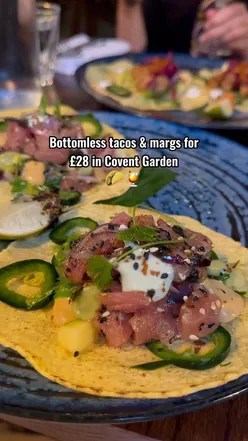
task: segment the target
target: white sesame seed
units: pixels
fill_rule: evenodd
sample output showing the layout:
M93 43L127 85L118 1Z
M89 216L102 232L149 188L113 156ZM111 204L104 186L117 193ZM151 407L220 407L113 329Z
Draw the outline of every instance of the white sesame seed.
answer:
M205 315L205 309L204 308L200 308L199 312L201 313L199 314Z
M184 296L183 299L185 302L188 300L188 296Z
M189 336L189 339L192 341L196 341L200 339L195 335L194 336L193 334Z
M184 238L182 236L178 236L177 240L183 240Z
M211 308L212 310L216 310L216 305L213 301L211 304Z
M195 246L192 246L191 249L193 251L197 250L196 249Z
M151 253L152 252L154 252L158 251L158 247L154 247L150 248Z
M211 294L214 294L214 291L210 288L208 288L208 292Z
M162 308L157 308L157 311L160 312L164 312L164 309Z
M119 226L119 230L125 230L129 228L125 225L123 224L122 224Z
M109 313L111 312L107 311L103 313L101 317L107 317L111 314Z
M186 262L188 264L192 263L191 262L189 258L185 259L184 258L184 262Z
M180 279L183 280L187 279L186 278L186 276L184 274L180 273L178 274Z
M216 302L216 306L219 307L221 306L221 304L220 300L217 300Z

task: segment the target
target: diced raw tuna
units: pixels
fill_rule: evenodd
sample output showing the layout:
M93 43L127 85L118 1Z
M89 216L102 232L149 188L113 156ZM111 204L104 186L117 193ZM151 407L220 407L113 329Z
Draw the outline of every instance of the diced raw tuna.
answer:
M101 298L102 303L106 306L108 310L113 311L118 311L128 313L133 313L142 308L146 307L151 303L151 299L142 291L133 291L127 292L124 291L120 292L102 293Z
M2 147L6 150L14 151L19 152L23 152L23 148L26 142L26 141L30 136L30 134L29 129L18 124L18 122L12 121L11 120L8 124L7 137L7 149L5 145Z
M110 256L115 249L122 248L124 247L124 243L117 238L116 234L120 228L116 225L113 230L109 230L109 224L104 224L80 239L71 250L68 255L67 260L64 266L64 271L68 279L75 283L84 284L84 277L87 271L86 266L89 259L92 255L97 255Z
M61 185L61 190L72 190L80 192L83 192L89 190L94 184L98 183L98 180L93 176L81 176L74 172L74 173L68 175L63 177Z
M122 212L118 214L111 218L111 223L115 224L116 225L123 225L128 226L129 223L132 219L129 215L124 212Z
M194 337L203 337L213 332L219 325L219 318L222 304L218 296L207 291L206 287L200 286L196 289L195 289L182 306L180 312L180 318L179 323L183 341L184 340L193 339Z
M131 315L123 313L112 311L108 317L102 317L104 318L99 317L99 319L95 321L95 326L104 334L106 342L108 345L116 348L128 342L132 334L132 329L129 322Z
M136 216L136 224L141 226L150 227L155 227L156 224L155 223L154 219L152 215L139 215L141 216Z
M166 300L162 300L155 303L151 302L148 307L138 310L129 321L133 331L132 338L134 345L140 345L148 342L152 340L159 340L162 342L167 344L172 339L180 335L179 331L178 322L180 307L180 305L174 305L166 303Z

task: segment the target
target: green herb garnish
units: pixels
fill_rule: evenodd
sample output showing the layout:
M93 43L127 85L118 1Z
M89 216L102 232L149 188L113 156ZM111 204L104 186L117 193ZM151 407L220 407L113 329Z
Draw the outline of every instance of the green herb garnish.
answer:
M19 178L16 178L11 184L11 190L14 195L15 198L17 198L23 195L34 196L38 195L40 191L39 191L38 187L31 184Z
M48 106L48 102L46 97L43 95L41 99L38 111L39 115L44 116L46 115L46 111Z
M94 283L95 283L99 290L102 290L112 282L112 272L113 266L111 263L101 256L99 256L95 255L90 258L87 265L87 271L90 276L94 279Z
M62 120L61 107L61 103L58 99L55 105L54 114L58 120Z
M241 291L235 290L236 293L245 298L248 298L248 291Z
M210 253L210 256L211 260L219 260L219 259L216 253L212 250Z
M95 204L116 205L128 207L138 206L145 202L145 201L156 193L175 179L177 175L173 172L169 170L161 168L142 168L140 173L137 187L132 187L126 192L120 196L108 199L96 201Z
M134 207L133 212L133 226L124 231L119 232L117 236L121 240L125 241L138 242L150 242L156 239L158 235L158 233L155 228L136 225L136 219L135 215L137 207Z
M223 273L216 277L213 278L220 281L224 281L230 278L231 274L227 272L223 272Z
M150 227L147 227L135 225L134 226L126 230L122 231L118 233L118 237L119 239L124 241L139 242L149 241L150 242L156 239L158 235L158 233L154 228Z

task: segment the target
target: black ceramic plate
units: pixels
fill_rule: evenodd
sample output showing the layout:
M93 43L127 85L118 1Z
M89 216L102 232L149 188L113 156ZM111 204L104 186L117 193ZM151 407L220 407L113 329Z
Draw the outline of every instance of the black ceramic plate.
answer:
M88 66L101 63L109 63L116 60L129 57L133 62L142 63L146 58L156 56L164 56L164 54L143 54L141 55L131 55L123 57L113 57L103 58L99 60L92 61L80 67L76 73L76 77L80 86L88 93L98 101L110 108L114 109L121 112L125 112L139 116L150 116L154 118L172 122L174 122L189 126L208 129L226 129L231 130L248 128L248 114L246 114L235 111L233 117L225 121L214 121L196 112L184 112L176 110L168 111L140 111L130 107L126 107L120 104L116 101L93 90L87 81L85 75ZM175 54L174 58L180 69L186 69L195 72L203 68L219 68L223 63L223 61L211 60L204 58L193 58L184 54Z
M180 162L177 179L154 197L147 201L155 208L166 213L187 215L197 219L211 228L242 241L243 245L248 245L248 193L247 189L248 149L238 144L200 130L184 128L180 126L150 119L112 113L101 112L95 114L101 121L113 127L127 137L137 139L142 135L148 139L157 138L177 138L182 139L186 136L200 139L200 147L193 152L179 150L176 155ZM31 418L64 422L90 423L136 421L156 419L196 410L237 395L248 390L248 374L221 387L202 391L183 397L154 400L101 398L72 391L50 381L38 374L25 359L11 349L0 347L0 412ZM159 156L166 152L152 150L149 155Z

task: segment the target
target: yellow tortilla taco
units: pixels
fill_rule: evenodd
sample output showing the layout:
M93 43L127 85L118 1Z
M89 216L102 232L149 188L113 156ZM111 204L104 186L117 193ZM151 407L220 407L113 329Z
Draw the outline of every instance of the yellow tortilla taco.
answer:
M78 115L73 109L63 106L47 107L43 98L39 109L29 109L0 112L0 166L1 180L0 185L2 210L0 224L0 238L10 240L27 237L47 228L56 217L76 204L83 203L95 188L105 181L107 175L115 166L110 166L113 160L134 156L134 151L130 149L110 148L109 139L119 140L124 139L122 135L100 121L91 114ZM109 157L108 164L104 161ZM45 216L42 211L45 206Z
M86 68L85 77L87 82L93 91L100 95L110 98L126 108L130 108L142 111L155 111L178 110L184 112L194 111L198 110L210 119L222 120L231 118L235 110L246 114L248 93L247 82L248 62L237 62L231 61L218 69L202 69L195 71L182 70L178 67L171 54L164 57L150 57L139 63L124 59L108 63L93 63ZM227 95L232 95L233 105L228 104L229 112L225 109L217 112L209 112L209 106L214 107L218 106L218 100Z
M181 216L172 218L145 210L138 210L130 215L130 210L117 207L89 204L64 214L55 228L37 238L14 242L0 254L0 343L18 351L44 376L69 388L100 396L139 398L162 398L185 395L204 389L219 386L248 373L247 340L248 304L246 298L247 284L248 251L237 242L205 227L195 220Z

